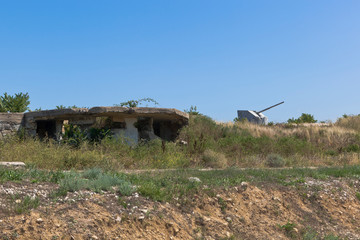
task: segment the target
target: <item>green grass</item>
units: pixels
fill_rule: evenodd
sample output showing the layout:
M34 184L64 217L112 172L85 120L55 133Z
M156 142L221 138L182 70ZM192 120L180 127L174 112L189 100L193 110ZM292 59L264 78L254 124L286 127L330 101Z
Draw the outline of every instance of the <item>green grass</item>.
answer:
M81 173L77 172L71 172L65 173L63 178L59 180L59 189L55 192L55 196L63 196L67 194L67 192L73 192L81 190L90 190L99 193L103 191L111 191L115 190L119 195L126 196L130 195L134 190L134 189L130 182L124 179L124 176L120 174L113 174L109 172L104 172L99 169L90 169Z
M358 191L355 195L358 200L360 201L360 193Z
M235 168L230 168L222 170L216 170L204 171L193 169L186 169L170 171L154 172L146 172L135 174L114 173L95 168L86 170L82 172L67 172L40 170L29 168L15 170L6 168L0 168L0 182L13 181L21 181L28 180L32 182L51 182L59 184L58 195L65 195L70 191L77 191L81 189L86 189L98 192L115 190L121 195L129 195L135 190L144 196L157 201L173 201L174 198L187 199L194 195L203 193L212 194L214 189L219 188L223 189L234 186L239 186L241 182L245 181L255 183L274 183L281 184L286 186L291 185L295 186L304 183L306 178L318 179L325 180L329 178L358 178L360 175L360 166L346 166L344 167L332 167L313 169L305 168L283 169L248 169L244 170ZM202 182L194 182L189 180L189 177L198 177ZM137 185L137 189L132 188Z
M12 204L11 206L15 213L20 214L28 212L32 209L33 209L37 208L40 204L40 202L38 198L37 197L33 198L29 197L31 196L26 196L22 197L18 195L11 195L11 200Z
M233 168L222 170L203 171L195 170L180 170L154 173L152 172L137 174L131 174L127 175L127 179L133 184L137 185L139 193L154 200L161 201L170 201L175 198L186 198L204 192L211 194L212 189L217 188L225 188L240 185L241 182L246 181L256 183L276 183L286 185L295 185L304 183L305 178L321 179L322 180L329 178L340 178L344 177L351 178L358 178L360 175L360 166L348 166L346 167L341 167L310 169L306 168L292 169L252 169L242 170ZM190 177L198 177L201 181L201 183L192 182L187 179ZM204 189L205 184L208 188Z

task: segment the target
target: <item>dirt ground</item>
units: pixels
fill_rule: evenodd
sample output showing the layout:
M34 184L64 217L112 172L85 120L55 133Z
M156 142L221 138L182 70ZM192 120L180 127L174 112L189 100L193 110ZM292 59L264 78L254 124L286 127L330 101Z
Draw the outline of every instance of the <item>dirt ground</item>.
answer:
M155 202L140 196L136 193L128 197L118 197L115 193L105 192L101 194L85 191L70 193L65 197L55 199L49 194L58 187L54 184L42 184L26 182L20 183L12 183L8 182L0 185L0 239L163 239L318 239L322 239L329 236L338 236L342 239L360 239L360 201L355 195L360 189L360 181L345 179L339 180L334 179L323 181L307 179L295 186L286 186L271 184L249 184L244 182L239 186L228 189L221 189L213 196L204 195L193 197L191 201L186 203L175 199L173 203L163 203ZM9 198L10 194L21 196L37 196L40 200L40 206L26 213L16 214L13 210L13 202Z

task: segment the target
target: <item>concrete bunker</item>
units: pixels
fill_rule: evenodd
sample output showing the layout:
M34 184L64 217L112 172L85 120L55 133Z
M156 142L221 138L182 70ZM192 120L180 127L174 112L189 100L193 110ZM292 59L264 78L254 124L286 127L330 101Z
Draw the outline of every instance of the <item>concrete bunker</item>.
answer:
M189 114L175 109L159 108L138 108L116 107L95 107L90 109L82 108L51 110L24 113L24 120L22 126L30 136L39 137L40 139L49 138L60 140L63 136L66 124L79 127L82 131L87 131L93 128L100 129L105 129L109 130L114 138L125 138L130 144L136 144L140 141L146 141L156 139L160 139L168 141L174 141L178 135L180 128L188 123Z

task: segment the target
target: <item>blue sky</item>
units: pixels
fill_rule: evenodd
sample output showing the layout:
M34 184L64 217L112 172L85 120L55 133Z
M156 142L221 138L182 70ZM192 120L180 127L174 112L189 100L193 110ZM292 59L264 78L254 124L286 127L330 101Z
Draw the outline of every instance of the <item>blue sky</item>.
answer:
M29 92L32 108L53 109L56 105L99 106L108 106L128 100L149 97L159 102L161 107L169 107L184 110L193 105L201 112L217 120L228 121L234 119L238 109L260 110L284 100L284 104L265 113L271 121L282 122L305 113L311 113L319 120L335 120L343 114L359 114L360 93L360 1L307 0L289 1L274 0L198 1L194 0L162 1L1 1L0 14L0 93Z

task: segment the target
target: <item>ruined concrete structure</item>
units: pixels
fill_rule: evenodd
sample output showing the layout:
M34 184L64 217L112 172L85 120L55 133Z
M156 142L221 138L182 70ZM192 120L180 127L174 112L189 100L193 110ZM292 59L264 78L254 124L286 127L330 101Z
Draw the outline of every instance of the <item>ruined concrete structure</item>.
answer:
M83 130L94 128L105 128L110 129L114 137L118 138L123 137L135 144L141 139L148 140L159 138L164 140L173 141L177 136L179 129L188 123L189 114L175 109L138 107L140 108L114 107L94 107L90 109L84 108L63 109L21 113L0 113L0 137L23 129L28 135L43 138L47 137L60 140L64 131L64 124L69 124L76 125Z

